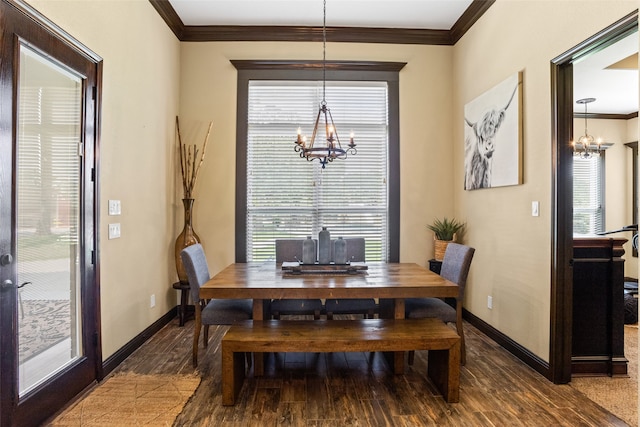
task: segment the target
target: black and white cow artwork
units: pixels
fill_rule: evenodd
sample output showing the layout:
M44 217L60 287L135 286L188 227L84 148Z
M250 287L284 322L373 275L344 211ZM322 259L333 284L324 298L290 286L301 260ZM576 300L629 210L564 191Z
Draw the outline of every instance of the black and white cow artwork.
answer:
M471 122L469 118L465 117L465 122L473 131L473 135L465 137L465 182L464 186L465 190L470 190L491 187L492 170L494 153L496 148L495 138L505 118L508 109L517 91L518 83L517 83L509 99L504 107L499 109L495 108L489 109L483 114L481 119L475 122Z

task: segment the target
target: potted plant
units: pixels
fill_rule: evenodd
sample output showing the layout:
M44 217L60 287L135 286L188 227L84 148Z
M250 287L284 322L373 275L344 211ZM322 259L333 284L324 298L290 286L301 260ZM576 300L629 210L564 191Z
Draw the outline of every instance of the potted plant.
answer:
M436 218L433 223L427 226L430 230L434 232L434 258L439 261L443 260L446 247L450 242L455 242L457 235L462 233L466 224L455 219L449 219L445 217L441 220Z

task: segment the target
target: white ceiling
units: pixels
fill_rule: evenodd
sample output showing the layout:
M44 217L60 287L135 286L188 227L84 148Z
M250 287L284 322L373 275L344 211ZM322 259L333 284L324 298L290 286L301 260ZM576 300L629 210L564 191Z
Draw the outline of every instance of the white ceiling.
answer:
M472 2L472 0L326 0L327 26L429 29L449 30ZM237 26L252 25L322 26L323 2L319 0L168 0L185 25L233 25ZM638 33L635 34L596 54L590 56L574 66L574 99L596 98L595 102L588 105L588 113L628 114L638 111L638 70L606 70L608 66L638 51ZM575 112L584 112L584 106L575 104Z
M574 65L574 100L585 98L597 98L594 102L588 104L588 113L630 114L638 111L639 90L637 61L634 69L606 69L611 65L632 55L638 53L638 31L611 46L587 57ZM575 112L584 112L584 105L575 104Z
M449 30L471 3L473 0L326 0L327 26L400 28L437 29ZM169 0L171 4L185 25L274 25L297 26L321 26L323 22L323 2L319 0Z

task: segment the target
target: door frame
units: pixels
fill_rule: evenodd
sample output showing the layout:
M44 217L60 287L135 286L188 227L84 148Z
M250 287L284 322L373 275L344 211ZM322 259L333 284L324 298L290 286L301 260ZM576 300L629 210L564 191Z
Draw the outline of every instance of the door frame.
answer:
M85 388L103 376L102 365L99 270L99 193L98 179L102 61L100 57L23 1L19 0L0 0L0 87L3 93L0 99L0 154L0 194L3 200L0 207L0 250L0 254L9 254L15 258L17 239L17 225L15 216L17 124L18 114L16 110L18 84L17 69L19 58L18 48L22 42L52 56L83 75L83 88L82 135L85 149L82 158L80 183L81 189L81 210L80 215L82 235L80 240L81 302L83 309L83 331L82 336L83 356L40 386L20 397L18 392L17 319L16 290L5 289L0 300L0 331L9 331L0 335L0 426L39 425L61 408ZM17 267L15 263L4 263L0 261L0 282L7 280L16 281Z
M555 58L551 62L552 150L552 234L551 267L552 271L551 284L550 378L555 383L567 383L571 380L573 284L571 261L573 257L573 184L572 162L573 149L569 143L573 137L573 63L612 44L633 32L638 30L638 9L568 51Z

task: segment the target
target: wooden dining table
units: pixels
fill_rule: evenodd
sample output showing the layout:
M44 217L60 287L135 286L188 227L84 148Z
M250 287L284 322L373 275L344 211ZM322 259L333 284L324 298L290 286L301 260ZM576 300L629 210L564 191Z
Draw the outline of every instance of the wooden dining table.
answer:
M458 334L462 327L462 307L458 296L459 290L457 285L424 267L414 263L366 263L366 269L353 273L325 272L295 274L283 270L281 266L272 261L258 263L235 263L228 266L214 276L200 288L200 297L207 299L253 299L253 320L265 320L268 315L264 309L266 301L277 299L321 299L376 298L380 301L380 318L401 319L405 317L405 299L428 297L454 298L456 302ZM395 373L404 373L404 353L396 352L389 360ZM255 358L254 375L263 375L263 358Z

